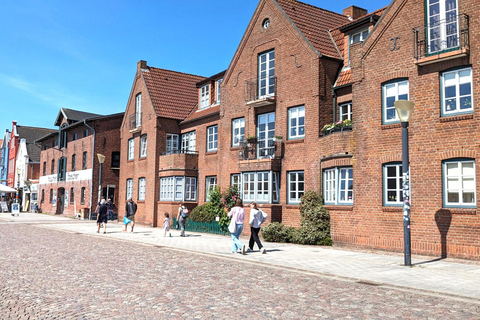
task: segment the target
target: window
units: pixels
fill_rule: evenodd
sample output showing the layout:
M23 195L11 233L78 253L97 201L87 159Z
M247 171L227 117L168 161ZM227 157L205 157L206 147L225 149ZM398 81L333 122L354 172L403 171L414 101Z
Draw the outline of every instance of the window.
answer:
M132 198L133 196L133 179L127 179L126 182L126 199Z
M304 171L296 171L294 172L289 172L288 175L288 203L293 204L299 204L302 196L304 195Z
M193 131L183 134L182 135L182 150L181 148L182 153L194 153L196 148L196 132L194 131Z
M216 104L219 104L221 100L221 95L220 86L223 81L223 78L222 78L216 81Z
M51 164L51 174L54 174L55 163L55 159L52 159Z
M239 193L241 194L241 175L239 174L232 174L231 177L231 185L232 187L236 187Z
M53 189L50 189L49 198L49 203L53 203Z
M383 180L384 205L396 205L401 206L403 203L403 180L402 175L403 173L402 168L402 164L394 163L384 165L383 170Z
M41 194L41 203L44 203L45 197L45 189L42 189Z
M217 177L215 176L208 176L210 177L206 177L206 186L205 191L206 189L205 201L207 202L210 200L209 197L210 190L216 188L217 184Z
M428 16L428 52L433 53L454 48L458 46L459 36L457 12L457 0L428 0L428 8L427 12Z
M442 111L442 115L447 115L470 112L473 112L472 93L472 69L470 68L461 69L447 72L444 72L441 76Z
M266 203L279 202L278 189L279 184L278 181L278 172L266 171L260 172L249 172L241 174L243 178L242 182L243 186L242 191L242 197L244 201L253 201Z
M88 128L87 127L84 131L84 137L87 137L89 134Z
M258 116L257 127L257 148L258 154L256 155L260 158L273 156L275 149L273 138L275 134L275 113L273 112L271 113L263 114Z
M146 184L146 180L143 176L142 178L139 178L138 187L138 201L145 201L145 194Z
M200 107L200 109L207 108L210 104L210 85L206 85L201 87Z
M135 127L137 128L141 126L142 124L142 119L141 115L142 107L142 97L141 93L140 93L136 95L135 104Z
M297 139L304 138L305 134L305 109L304 105L299 107L288 108L288 122L289 128L288 139Z
M60 148L66 148L67 144L67 132L65 131L61 131L60 136ZM62 127L66 126L64 125L66 124L62 125Z
M339 106L339 120L341 121L348 120L352 120L352 106L351 102L347 103L341 104Z
M81 189L81 197L80 201L81 199L80 203L83 205L85 204L86 190L85 186L84 188L83 186Z
M69 197L70 197L69 201L72 205L74 202L74 189L73 186L70 190L70 194Z
M349 167L344 168L335 168L324 170L323 179L324 177L324 187L323 185L325 204L353 204L353 170Z
M476 192L475 169L475 164L474 160L468 159L452 159L454 160L444 161L443 165L444 187L444 207L465 207L476 208Z
M43 162L42 175L45 176L46 174L46 161Z
M245 122L244 118L238 118L240 119L236 119L232 120L232 147L236 147L240 145L240 143L243 143L245 139Z
M75 133L73 135L73 141L76 141L78 137L78 135L79 134Z
M66 168L67 162L65 157L63 157L58 160L58 181L65 181L66 175Z
M120 168L120 152L112 152L111 164L111 168Z
M218 146L218 125L214 125L207 128L207 152L216 151Z
M173 177L168 177L160 178L160 201L195 201L197 193L196 178L194 177L175 176Z
M142 135L140 139L140 158L145 158L147 155L147 135Z
M82 163L82 170L88 169L87 168L87 152L83 152Z
M350 35L350 44L354 44L359 42L363 42L365 40L369 33L368 29L363 29L363 30L356 32Z
M134 154L135 142L134 138L132 138L128 140L128 153L127 160L133 160L134 158Z
M408 80L400 80L398 81L390 82L383 85L383 124L397 122L399 121L399 119L395 109L394 102L398 100L408 100L409 96L409 85Z
M71 170L74 171L76 170L76 156L74 153L72 156Z
M274 96L275 92L275 57L274 50L272 50L267 52L260 54L258 58L258 86L259 98Z
M175 153L178 151L178 145L179 135L177 134L166 133L166 154Z

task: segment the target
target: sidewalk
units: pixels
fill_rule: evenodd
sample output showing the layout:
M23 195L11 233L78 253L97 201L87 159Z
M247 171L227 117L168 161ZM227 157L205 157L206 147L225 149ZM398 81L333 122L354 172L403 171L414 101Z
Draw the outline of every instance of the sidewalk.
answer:
M95 221L82 221L63 217L29 213L22 213L18 216L12 216L8 213L0 213L0 223L28 223L51 229L86 234L93 236L126 241L133 241L149 245L167 247L184 251L186 250L219 257L274 267L285 268L298 272L307 272L347 281L360 282L374 286L394 287L401 290L414 291L430 294L446 296L479 303L480 295L480 262L474 262L450 259L438 259L434 257L412 256L412 267L404 267L403 254L385 253L369 253L328 247L312 246L306 246L278 243L263 243L267 249L267 254L261 254L258 250L244 255L231 253L231 237L225 236L186 232L187 237L180 237L178 230L172 230L172 237L163 237L163 230L159 228L154 228L136 225L133 233L123 231L123 223L109 222L107 226L107 234L97 234ZM244 244L248 244L248 238L241 239Z

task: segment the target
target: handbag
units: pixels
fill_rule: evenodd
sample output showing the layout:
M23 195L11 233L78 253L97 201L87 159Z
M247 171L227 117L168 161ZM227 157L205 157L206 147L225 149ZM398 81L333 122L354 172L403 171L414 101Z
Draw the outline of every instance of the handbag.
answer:
M132 221L126 217L125 216L123 221L126 226L128 224Z
M236 216L234 213L231 218L231 220L228 227L229 232L233 234L234 233L236 232Z

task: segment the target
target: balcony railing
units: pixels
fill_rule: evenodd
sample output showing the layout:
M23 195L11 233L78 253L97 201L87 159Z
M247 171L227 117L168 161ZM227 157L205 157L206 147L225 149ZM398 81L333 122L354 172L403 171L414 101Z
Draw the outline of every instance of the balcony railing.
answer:
M283 141L276 141L269 139L261 143L255 142L250 143L246 142L241 144L241 148L239 152L239 161L247 160L270 159L278 159L283 158Z
M198 151L187 150L183 149L178 149L180 150L169 150L162 153L161 154L161 155L178 154L198 154Z
M245 102L248 104L252 104L255 106L259 106L266 105L274 103L275 99L277 84L277 80L275 76L270 77L262 78L257 78L250 80L245 80Z
M425 26L419 27L413 29L414 39L414 57L417 61L427 59L432 56L434 61L443 58L450 58L467 54L469 49L469 16L463 13L459 15L436 21Z
M134 130L140 127L141 127L141 119L137 119L137 115L135 114L133 114L129 116L129 122L128 126L130 131Z

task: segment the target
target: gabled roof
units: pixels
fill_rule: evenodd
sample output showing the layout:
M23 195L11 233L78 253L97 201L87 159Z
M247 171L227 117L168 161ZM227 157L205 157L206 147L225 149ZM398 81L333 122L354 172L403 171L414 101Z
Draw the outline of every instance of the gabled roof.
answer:
M288 17L303 35L321 55L337 58L340 58L338 52L333 44L328 31L349 22L349 20L346 16L317 7L297 1L287 0L273 0L278 4Z
M158 117L182 120L189 114L198 102L198 90L195 83L205 79L204 77L173 71L152 67L147 67L147 69L140 69L148 91L149 95L157 116Z
M64 108L61 108L58 114L54 124L56 126L60 126L62 119L66 119L68 123L68 124L90 118L100 116L99 114L89 113L81 111Z
M40 154L41 150L40 147L34 144L35 140L41 137L58 131L54 129L41 128L35 127L30 127L17 125L16 127L19 139L25 139L26 143L27 151L31 162L40 162Z

